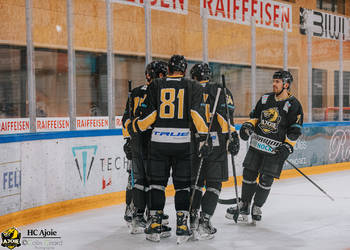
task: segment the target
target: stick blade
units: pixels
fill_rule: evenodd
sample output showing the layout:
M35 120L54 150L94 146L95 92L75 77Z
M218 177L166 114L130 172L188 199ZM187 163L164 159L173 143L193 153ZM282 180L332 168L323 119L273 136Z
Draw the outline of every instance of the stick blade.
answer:
M220 199L219 197L218 202L219 204L228 205L230 205L237 204L237 200L236 198L230 199ZM239 198L238 201L241 201L241 198Z

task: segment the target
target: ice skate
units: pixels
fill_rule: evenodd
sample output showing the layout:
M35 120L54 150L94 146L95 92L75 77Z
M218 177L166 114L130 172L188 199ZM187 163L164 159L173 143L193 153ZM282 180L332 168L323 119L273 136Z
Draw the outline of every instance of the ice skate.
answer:
M143 213L141 214L137 214L133 216L130 228L130 233L133 234L139 234L143 233L146 227L147 222L146 221L144 218Z
M127 205L125 210L124 219L126 222L129 228L131 226L133 211L133 206L131 205Z
M161 214L162 220L162 225L166 226L167 225L169 224L168 218L169 220L169 215L168 215L164 213ZM147 208L145 213L147 220L148 221L149 221L151 216L150 217L149 211Z
M162 211L150 211L151 218L150 219L149 224L144 231L146 235L146 239L155 242L159 242L160 240L161 235L162 219L161 215Z
M177 240L177 244L181 244L187 241L192 237L192 233L188 226L187 220L188 216L188 212L186 211L178 211L177 214L177 227L176 232Z
M198 228L199 221L198 214L198 210L196 209L192 209L190 213L190 226L191 230L194 230Z
M171 227L167 226L162 223L161 229L161 233L160 238L167 238L171 236Z
M198 240L198 233L197 228L198 230L199 221L198 210L196 209L192 209L190 213L190 228L193 234L193 235L192 239L194 240Z
M162 225L166 226L167 225L169 224L168 218L169 220L169 215L168 215L164 213L162 213Z
M238 216L237 221L239 222L243 222L247 223L248 221L248 216L250 213L250 203L248 202L244 202L240 201L238 204L238 205L240 209L240 213ZM233 206L233 207L228 208L225 216L227 219L234 220L235 216L237 216L238 210L237 206Z
M208 215L202 212L201 213L201 217L200 215L198 230L197 229L198 235L198 240L205 240L214 238L214 234L218 231L217 230L216 228L212 226L210 219L211 216Z
M252 224L255 225L257 225L255 224L259 221L261 221L262 215L261 207L259 207L254 204L253 203L252 210Z

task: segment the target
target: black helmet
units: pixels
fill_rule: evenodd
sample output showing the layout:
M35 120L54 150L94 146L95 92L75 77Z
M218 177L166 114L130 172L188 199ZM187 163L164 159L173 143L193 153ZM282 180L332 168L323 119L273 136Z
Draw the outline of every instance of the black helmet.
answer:
M172 73L176 71L178 71L184 73L186 72L187 66L187 62L183 55L173 55L170 59L168 63L169 72Z
M293 78L292 74L288 71L278 71L274 73L273 78L274 79L282 79L283 84L288 83L289 83L289 88L292 82L293 82Z
M162 76L166 76L167 72L167 65L165 62L159 61L153 61L146 66L145 74L147 77L147 73L150 77L150 79L148 79L149 81L154 79L159 78L161 73L164 75Z
M195 64L192 68L190 72L192 80L193 79L195 79L199 81L208 80L211 78L211 70L208 64L206 63L198 63L200 64Z

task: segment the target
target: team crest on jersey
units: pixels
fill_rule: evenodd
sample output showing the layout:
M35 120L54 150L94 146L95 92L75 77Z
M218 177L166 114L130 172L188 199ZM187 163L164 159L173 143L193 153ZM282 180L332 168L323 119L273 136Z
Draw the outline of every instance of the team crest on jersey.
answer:
M278 126L280 122L281 118L277 107L273 107L275 108L270 108L262 111L261 116L261 121L258 126L265 134L274 133L276 133L278 130Z

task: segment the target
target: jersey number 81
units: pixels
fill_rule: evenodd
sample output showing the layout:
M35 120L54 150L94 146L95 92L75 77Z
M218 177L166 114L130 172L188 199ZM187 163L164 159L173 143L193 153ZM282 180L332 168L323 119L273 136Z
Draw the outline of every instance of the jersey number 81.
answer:
M177 111L178 109L177 119L183 119L184 94L184 89L179 89L176 97L176 90L173 88L163 88L165 89L161 89L160 98L161 102L160 107L160 112L159 117L165 119L173 119L175 116L175 106L177 104ZM176 101L178 102L175 104L173 103Z

